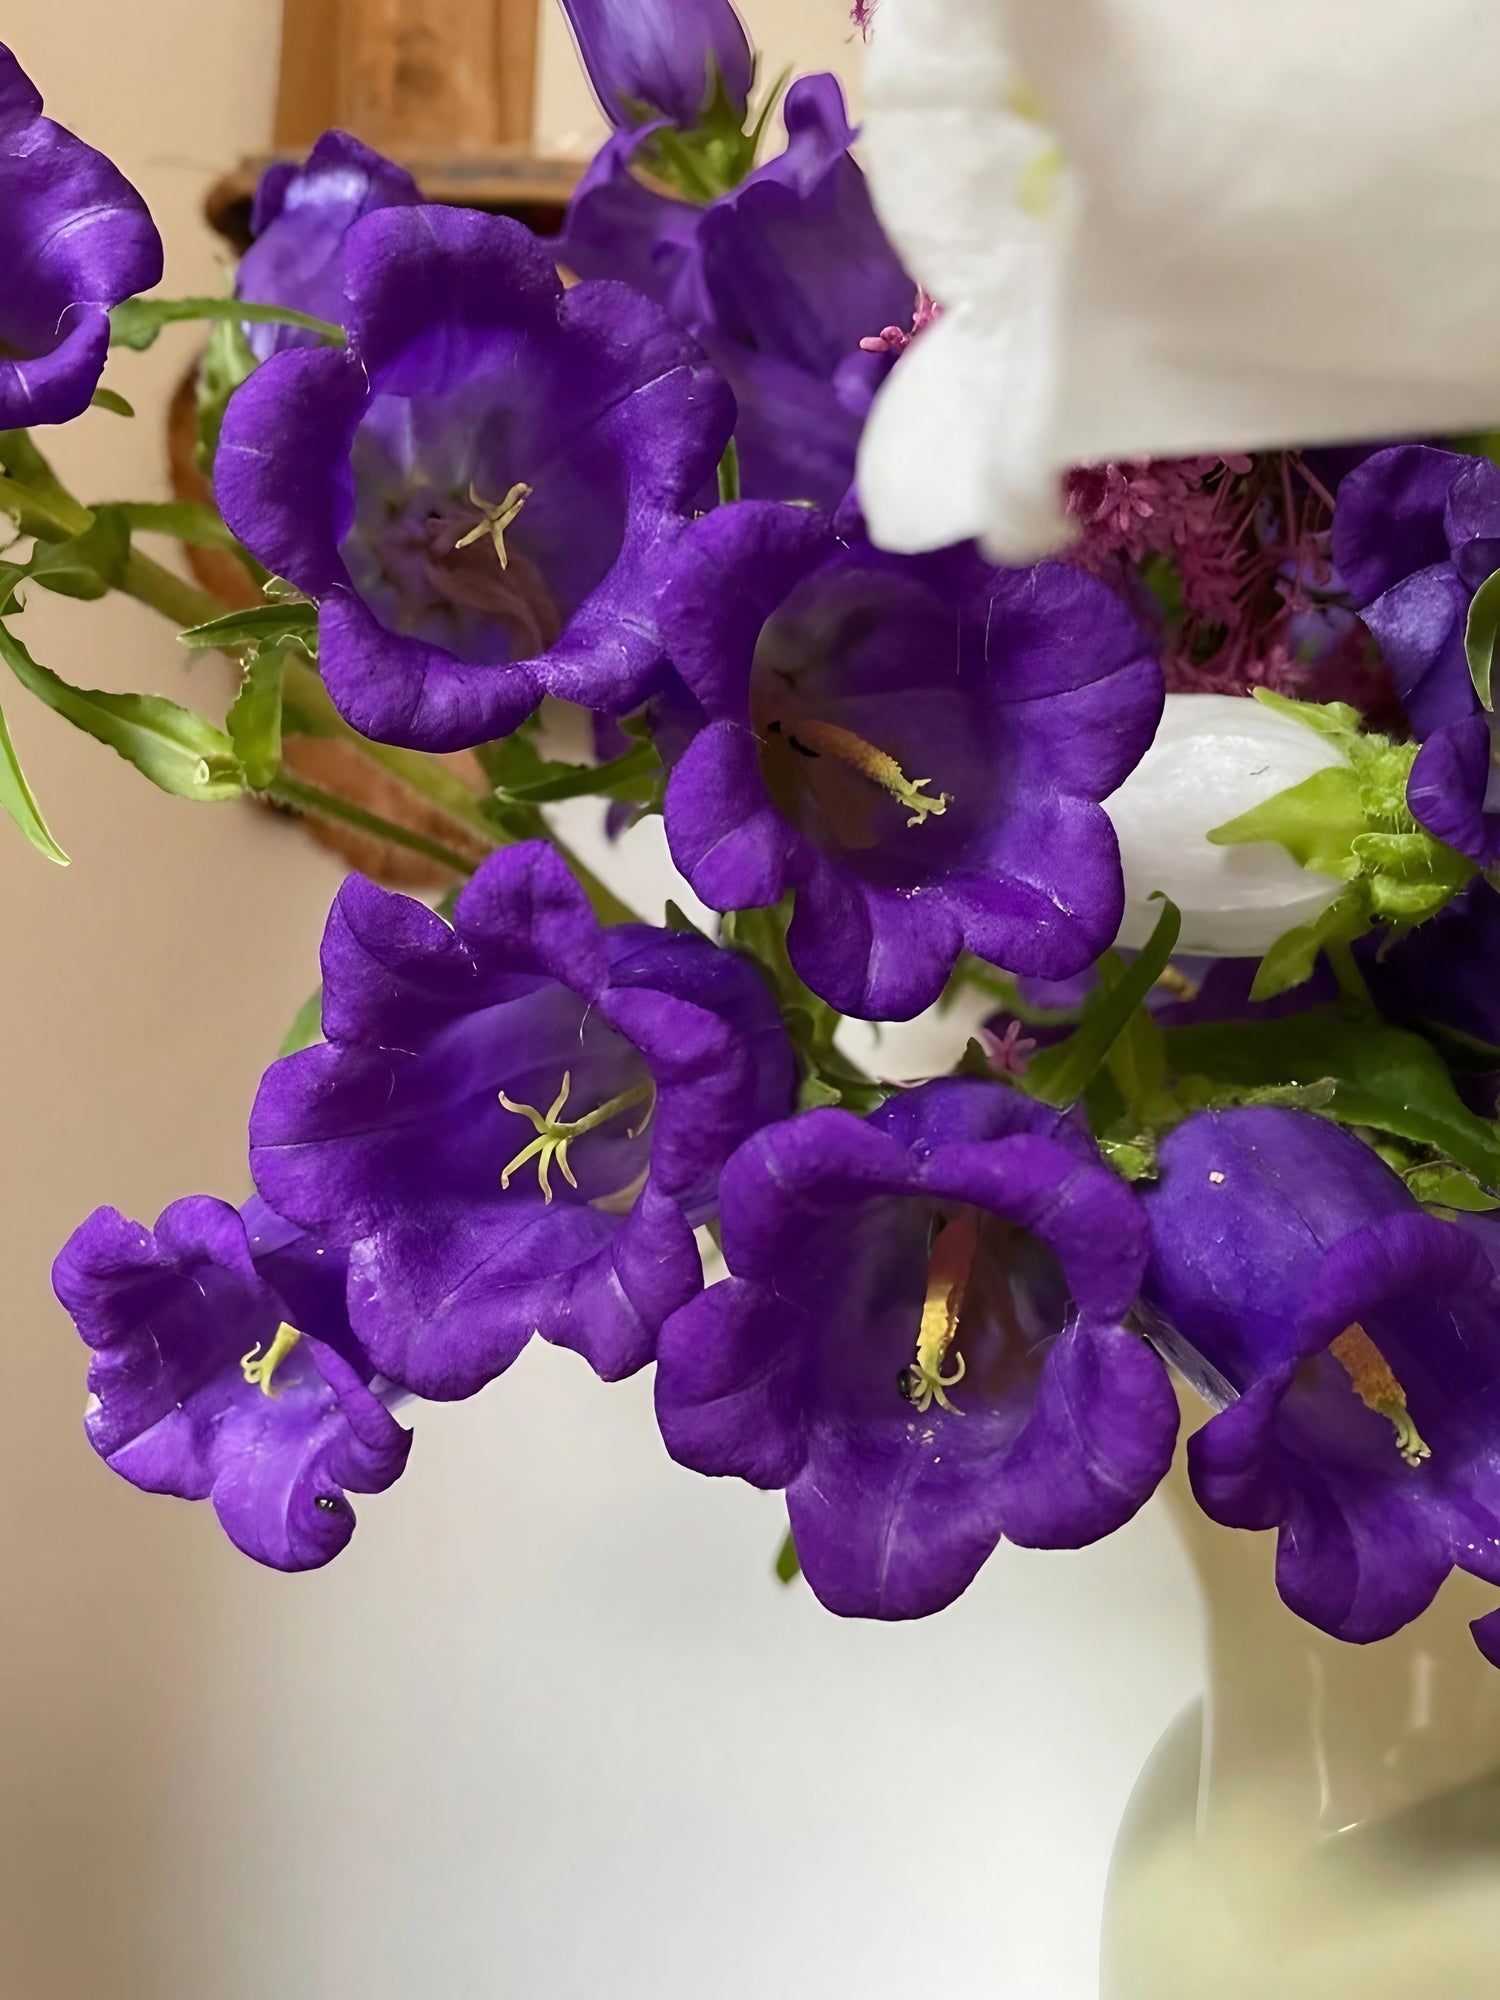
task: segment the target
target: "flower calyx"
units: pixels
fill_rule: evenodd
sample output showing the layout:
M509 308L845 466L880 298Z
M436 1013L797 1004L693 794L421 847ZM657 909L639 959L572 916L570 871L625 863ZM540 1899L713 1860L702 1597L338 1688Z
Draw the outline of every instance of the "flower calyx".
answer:
M1407 805L1407 785L1418 747L1362 730L1360 713L1347 705L1296 702L1261 688L1253 698L1329 738L1344 758L1208 833L1212 844L1226 846L1273 840L1301 865L1350 885L1312 921L1284 934L1266 954L1250 995L1256 1001L1272 998L1309 978L1321 950L1331 945L1351 943L1377 924L1404 931L1436 914L1471 881L1476 865L1422 828Z

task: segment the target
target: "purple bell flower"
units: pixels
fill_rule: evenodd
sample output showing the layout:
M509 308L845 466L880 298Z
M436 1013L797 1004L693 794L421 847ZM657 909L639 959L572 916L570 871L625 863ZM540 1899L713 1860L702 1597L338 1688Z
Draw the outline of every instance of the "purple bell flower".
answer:
M830 75L801 78L786 94L787 148L704 209L660 194L633 177L632 161L651 133L617 134L596 157L575 194L558 247L560 260L585 278L623 278L656 299L699 341L736 393L742 494L748 498L804 500L834 509L850 487L862 423L891 358L861 351L860 341L911 320L915 290L876 217L863 174L848 151L852 138L839 85Z
M662 665L653 607L664 562L695 494L710 475L732 428L732 398L689 340L645 299L617 284L585 284L565 293L544 247L515 221L422 205L383 209L356 222L344 242L349 348L281 352L254 373L228 404L216 466L216 488L227 521L260 559L319 603L320 671L339 710L373 739L442 751L509 733L547 692L614 713L637 704Z
M1500 1585L1500 1277L1478 1231L1424 1214L1398 1177L1353 1135L1309 1114L1273 1108L1247 1108L1192 1117L1164 1141L1160 1180L1144 1193L1154 1245L1144 1290L1148 1322L1163 1351L1219 1412L1189 1441L1189 1469L1196 1498L1211 1517L1229 1527L1279 1530L1276 1583L1288 1606L1322 1630L1355 1643L1385 1638L1423 1612L1454 1567Z
M1484 866L1500 858L1500 816L1487 809L1491 764L1491 732L1471 680L1464 647L1468 615L1475 592L1500 565L1500 469L1489 461L1421 445L1405 445L1377 452L1344 480L1337 495L1332 547L1339 575L1388 664L1421 749L1411 771L1407 796L1411 812L1430 832Z
M330 130L318 139L303 166L280 162L263 173L255 194L251 223L253 241L237 271L236 296L247 301L287 307L340 324L345 314L345 245L349 230L365 215L383 208L418 205L422 196L410 173L341 130ZM298 327L247 323L244 330L250 347L261 361L285 347L318 345L318 335Z
M110 1468L144 1491L211 1500L223 1528L239 1550L285 1572L321 1567L345 1548L356 1525L346 1494L384 1492L403 1472L412 1439L371 1385L372 1369L352 1337L344 1305L345 1258L318 1245L253 1199L242 1211L204 1195L172 1203L152 1230L101 1207L75 1231L54 1266L54 1289L92 1351L88 1439Z
M0 339L0 430L69 421L87 409L102 373L109 344L109 308L161 281L163 246L142 198L109 160L42 113L42 99L7 47L0 45Z
M653 114L687 130L697 127L713 100L715 75L722 80L729 105L742 122L754 80L755 60L745 29L729 0L561 0L585 70L606 117L618 128L631 129Z
M468 1397L510 1365L534 1332L582 1353L606 1380L628 1375L652 1357L660 1323L702 1285L693 1228L714 1213L720 1167L738 1143L792 1104L793 1058L773 998L750 962L696 937L628 925L602 931L563 862L538 842L494 854L458 898L452 929L423 905L351 877L332 908L322 947L325 1043L275 1063L263 1081L251 1119L252 1166L260 1191L284 1214L350 1247L349 1307L356 1333L384 1375L425 1397Z
M676 864L709 907L727 911L767 905L797 891L788 943L793 965L810 988L842 1012L885 1021L910 1018L937 999L962 948L1015 972L1060 979L1090 964L1116 937L1124 901L1117 841L1100 803L1125 778L1151 741L1163 702L1160 666L1130 611L1107 587L1070 564L1047 564L1028 572L994 570L968 546L917 559L887 555L870 546L850 514L836 526L809 511L755 502L717 509L683 537L661 618L671 660L701 711L701 725L676 757L665 800L666 832Z
M896 1619L929 1615L959 1597L1002 1538L1031 1547L1082 1547L1122 1527L1157 1486L1171 1460L1178 1419L1173 1389L1158 1356L1125 1324L1148 1246L1141 1207L1068 1119L1002 1086L947 1079L898 1095L867 1119L825 1109L770 1127L740 1149L723 1174L722 1233L730 1275L673 1315L661 1334L656 1391L658 1421L671 1456L691 1469L784 1490L801 1568L821 1602L839 1614Z

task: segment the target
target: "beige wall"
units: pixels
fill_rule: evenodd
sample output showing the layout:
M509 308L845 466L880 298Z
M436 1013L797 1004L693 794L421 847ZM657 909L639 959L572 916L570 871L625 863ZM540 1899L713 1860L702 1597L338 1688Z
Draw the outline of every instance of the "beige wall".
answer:
M0 1587L0 2000L597 2000L876 2000L919 1987L944 1999L1085 2000L1092 1978L1092 1928L1113 1824L1135 1766L1195 1675L1186 1583L1164 1530L1148 1520L1113 1550L1059 1561L1005 1554L960 1608L917 1631L841 1626L766 1577L779 1532L775 1501L676 1473L654 1440L648 1381L602 1390L570 1355L539 1351L474 1406L423 1413L408 1479L363 1509L354 1547L325 1575L282 1580L237 1558L206 1512L134 1494L95 1463L79 1432L85 1358L47 1288L48 1260L73 1224L102 1199L147 1219L178 1193L244 1191L244 1118L259 1068L313 981L317 932L340 871L290 828L246 807L195 808L160 797L108 754L8 687L0 691L25 762L74 865L59 873L0 826L0 1265L5 1275ZM216 249L197 219L205 184L268 133L277 25L272 0L8 0L3 30L60 115L114 154L147 192L168 241L171 290L214 287ZM216 698L215 665L187 669L170 633L128 602L85 607L38 595L23 628L36 653L81 682ZM135 424L97 413L57 440L57 457L89 498L161 493L161 398L193 347L186 332L110 376L141 408ZM803 44L820 61L850 56L841 0L749 6L781 61ZM588 122L556 32L548 42L546 128L560 139Z

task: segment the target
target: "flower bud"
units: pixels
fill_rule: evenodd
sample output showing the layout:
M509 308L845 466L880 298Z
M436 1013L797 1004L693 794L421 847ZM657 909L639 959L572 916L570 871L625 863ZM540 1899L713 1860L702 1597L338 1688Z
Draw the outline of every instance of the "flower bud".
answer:
M1226 695L1167 695L1162 722L1152 745L1125 783L1104 803L1120 842L1127 907L1117 942L1130 949L1145 945L1161 910L1147 899L1159 890L1181 909L1181 952L1220 958L1264 954L1281 936L1319 916L1345 887L1333 876L1299 866L1284 848L1269 840L1230 846L1210 844L1209 832L1319 772L1346 762L1336 742L1261 702Z
M754 76L754 57L745 30L729 0L562 0L585 69L606 116L615 127L629 129L657 115L688 131L700 124L716 96L719 80L732 111L742 122Z

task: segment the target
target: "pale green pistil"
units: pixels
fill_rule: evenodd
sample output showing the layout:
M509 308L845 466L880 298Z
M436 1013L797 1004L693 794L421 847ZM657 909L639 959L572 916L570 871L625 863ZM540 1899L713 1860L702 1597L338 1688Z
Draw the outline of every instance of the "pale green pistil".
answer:
M554 1200L549 1171L555 1158L567 1183L576 1190L578 1185L567 1154L572 1142L602 1126L629 1109L654 1099L654 1085L647 1080L616 1096L580 1119L567 1121L560 1118L571 1088L571 1072L565 1072L559 1094L545 1113L532 1106L512 1101L503 1090L498 1099L504 1109L529 1119L538 1135L510 1161L501 1174L501 1190L507 1190L514 1175L530 1161L537 1159L539 1184L548 1205ZM651 1115L648 1109L647 1117L626 1135L633 1139L643 1133Z
M517 482L498 503L485 500L472 482L467 492L470 504L479 509L482 517L478 524L455 543L455 552L462 550L488 536L492 543L502 569L509 568L509 556L505 543L505 532L514 524L534 489L524 482Z
M302 1336L300 1331L286 1322L281 1322L270 1346L262 1356L260 1341L241 1358L240 1366L246 1382L259 1387L267 1397L274 1397L273 1378L280 1364L300 1340Z

